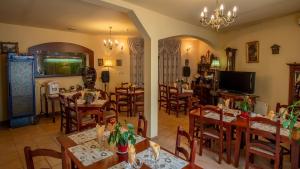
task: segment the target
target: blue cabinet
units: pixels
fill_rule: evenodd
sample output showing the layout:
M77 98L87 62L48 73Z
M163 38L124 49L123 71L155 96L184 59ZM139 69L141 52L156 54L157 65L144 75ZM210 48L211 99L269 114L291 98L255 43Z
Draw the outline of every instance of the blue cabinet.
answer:
M18 56L14 54L10 53L8 56L8 105L10 127L16 127L23 126L28 124L32 124L34 122L35 114L35 98L34 67L34 56Z

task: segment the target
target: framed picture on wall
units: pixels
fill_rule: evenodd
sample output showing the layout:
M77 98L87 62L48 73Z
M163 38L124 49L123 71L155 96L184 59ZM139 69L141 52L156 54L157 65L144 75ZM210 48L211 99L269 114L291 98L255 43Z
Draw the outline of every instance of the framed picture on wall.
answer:
M103 66L104 64L103 58L99 58L101 59L98 59L98 66Z
M122 66L122 60L121 59L117 59L116 62L116 66Z
M259 42L257 41L253 41L251 42L247 42L246 47L246 55L247 63L258 63L259 61Z
M1 54L14 53L18 53L19 51L18 47L18 43L16 42L0 42Z

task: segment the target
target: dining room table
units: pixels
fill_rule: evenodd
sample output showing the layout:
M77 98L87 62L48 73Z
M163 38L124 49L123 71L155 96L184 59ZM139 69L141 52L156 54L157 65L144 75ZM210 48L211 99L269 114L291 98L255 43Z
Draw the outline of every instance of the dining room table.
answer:
M96 133L96 128L87 129L87 130L57 137L57 140L61 146L61 150L63 154L63 158L62 163L63 169L71 169L74 164L79 169L124 169L127 163L128 157L128 153L122 154L117 154L115 146L112 146L107 143L107 139L110 133L103 134L107 137L104 140L105 144L100 144L97 138ZM159 158L157 162L158 166L163 168L186 169L203 169L196 164L183 160L182 158L175 156L175 154L161 147ZM135 135L136 139L135 150L136 148L136 157L143 161L141 168L144 169L153 168L153 164L149 158L152 158L151 153L149 141L148 139L138 135Z
M242 138L244 136L247 129L247 121L246 119L239 116L237 112L238 110L231 109L222 110L225 112L223 113L235 113L234 117L223 116L223 123L224 127L226 130L226 147L231 147L232 138L231 137L233 133L231 132L233 132L232 128L236 128L236 138L234 146L234 156L233 165L237 168L239 165L241 148ZM298 169L299 161L299 145L298 141L294 140L289 137L289 134L288 129L281 128L280 131L280 142L283 143L289 144L291 148L291 169ZM201 108L190 111L189 116L189 132L191 136L194 136L195 121L200 119L200 109ZM232 162L231 155L231 148L226 149L226 162L230 164ZM275 133L275 131L271 130L267 127L263 126L256 126L259 128L265 131L272 132L270 133ZM208 111L206 115L213 117L211 118L216 118L215 116L207 115L210 114Z

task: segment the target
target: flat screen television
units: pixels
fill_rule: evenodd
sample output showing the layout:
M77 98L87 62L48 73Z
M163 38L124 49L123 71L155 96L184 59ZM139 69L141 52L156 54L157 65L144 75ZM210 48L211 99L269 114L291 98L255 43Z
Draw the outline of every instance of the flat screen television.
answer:
M220 71L219 76L219 89L228 91L233 92L240 93L244 93L253 94L255 89L255 77L256 73L254 72L250 72L230 71Z

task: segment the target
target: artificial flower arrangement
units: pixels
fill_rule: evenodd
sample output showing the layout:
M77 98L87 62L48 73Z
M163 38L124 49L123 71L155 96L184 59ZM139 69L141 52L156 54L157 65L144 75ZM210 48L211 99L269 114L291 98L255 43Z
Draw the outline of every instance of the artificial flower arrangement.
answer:
M253 105L252 101L249 96L246 96L242 99L244 100L239 103L238 108L242 111L241 116L243 118L249 118L249 113L251 110Z

